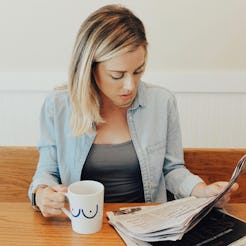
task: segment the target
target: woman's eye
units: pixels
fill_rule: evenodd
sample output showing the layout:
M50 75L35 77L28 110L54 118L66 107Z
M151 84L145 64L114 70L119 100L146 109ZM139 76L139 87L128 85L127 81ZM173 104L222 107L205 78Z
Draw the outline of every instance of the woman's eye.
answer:
M111 75L112 78L116 80L122 79L124 76L124 74L121 75L119 76L120 75L116 76Z
M135 71L134 74L137 75L143 73L143 70L139 70L141 71Z
M115 75L112 74L110 75L112 79L117 80L119 80L123 78L124 77L124 73L120 74L113 74ZM138 75L144 72L143 70L138 70L140 71L136 71L132 74L134 75Z

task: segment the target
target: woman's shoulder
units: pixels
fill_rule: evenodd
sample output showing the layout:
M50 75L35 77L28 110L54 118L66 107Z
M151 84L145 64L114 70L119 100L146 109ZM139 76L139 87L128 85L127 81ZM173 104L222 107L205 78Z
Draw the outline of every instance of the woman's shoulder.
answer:
M54 89L47 94L45 98L45 102L44 103L48 106L57 108L58 107L62 107L68 104L69 102L69 93L67 87L63 86L65 87L58 87Z

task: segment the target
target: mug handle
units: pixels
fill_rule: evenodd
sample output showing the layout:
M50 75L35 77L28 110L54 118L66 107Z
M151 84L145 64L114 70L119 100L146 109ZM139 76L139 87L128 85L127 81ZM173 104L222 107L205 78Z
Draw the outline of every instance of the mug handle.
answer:
M61 208L61 210L62 210L64 214L68 216L71 221L72 219L72 217L70 211L68 210L64 207L65 208ZM68 193L66 192L59 192L61 191L57 192L66 196L68 199Z

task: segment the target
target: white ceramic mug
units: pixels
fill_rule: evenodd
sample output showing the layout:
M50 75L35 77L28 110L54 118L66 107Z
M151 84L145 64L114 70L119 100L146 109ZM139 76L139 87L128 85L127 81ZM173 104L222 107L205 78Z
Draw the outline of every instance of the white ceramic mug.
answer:
M68 199L70 207L70 212L65 208L62 209L65 214L70 218L72 225L73 230L78 233L83 234L89 234L98 232L101 229L103 220L104 191L104 186L99 182L91 180L82 180L84 181L79 181L71 184L68 188L68 192L64 193Z

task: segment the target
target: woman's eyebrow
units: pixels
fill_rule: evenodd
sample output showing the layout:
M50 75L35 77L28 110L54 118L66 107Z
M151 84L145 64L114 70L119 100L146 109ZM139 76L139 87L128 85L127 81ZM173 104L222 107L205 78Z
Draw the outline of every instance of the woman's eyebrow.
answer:
M115 72L124 73L128 71L116 70L107 70L111 72ZM141 68L145 65L145 62L142 63L144 64L142 64L133 71L135 71L139 70Z

